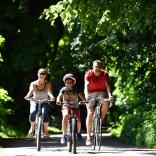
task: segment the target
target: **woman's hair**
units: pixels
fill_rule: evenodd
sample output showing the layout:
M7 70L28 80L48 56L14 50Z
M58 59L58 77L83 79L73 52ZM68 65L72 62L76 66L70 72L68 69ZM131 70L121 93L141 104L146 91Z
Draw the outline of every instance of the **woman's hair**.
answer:
M40 73L44 73L46 76L45 75L45 79L46 81L47 77L48 74L47 69L43 68L40 68L38 71L38 75Z

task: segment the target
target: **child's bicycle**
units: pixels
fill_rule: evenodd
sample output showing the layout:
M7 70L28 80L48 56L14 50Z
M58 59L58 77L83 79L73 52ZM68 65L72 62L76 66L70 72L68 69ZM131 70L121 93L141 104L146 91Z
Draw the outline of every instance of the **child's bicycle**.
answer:
M53 100L48 99L40 100L36 100L32 98L28 98L25 100L32 101L33 101L37 103L37 107L38 107L36 115L35 124L35 135L36 143L37 151L40 151L41 149L41 133L43 130L43 118L42 111L42 107L41 107L44 102L49 103L51 103L49 102Z
M74 110L78 108L78 104L79 105L85 104L85 102L81 102L83 101L79 102L79 104L75 103L74 104L70 104L62 102L58 103L58 105L63 105L68 107L69 108L68 115L69 113L68 123L68 127L67 140L68 152L73 152L71 153L76 154L76 142L77 126L77 117L74 112Z
M100 152L101 147L102 133L102 126L101 111L101 107L103 103L103 99L102 101L99 99L97 99L96 102L95 107L96 105L95 109L95 113L93 123L93 148L95 151L96 147ZM104 101L109 101L110 103L110 108L112 105L112 101L108 99L104 99Z

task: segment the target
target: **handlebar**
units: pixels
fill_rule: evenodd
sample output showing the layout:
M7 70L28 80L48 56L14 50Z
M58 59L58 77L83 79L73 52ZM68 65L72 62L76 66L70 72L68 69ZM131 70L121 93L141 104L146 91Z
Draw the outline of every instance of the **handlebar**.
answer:
M37 100L33 98L25 98L25 100L29 101L33 101L37 103L50 102L55 101L52 99L47 99Z
M112 96L110 99L106 99L100 100L102 99L97 99L97 101L98 101L102 104L104 102L110 102L109 108L111 108L113 104L114 99L113 98Z
M75 104L78 104L76 103L71 104L67 102L58 102L55 104L62 106L62 105L67 106L74 107ZM86 101L80 101L79 100L78 105L84 105L89 102Z

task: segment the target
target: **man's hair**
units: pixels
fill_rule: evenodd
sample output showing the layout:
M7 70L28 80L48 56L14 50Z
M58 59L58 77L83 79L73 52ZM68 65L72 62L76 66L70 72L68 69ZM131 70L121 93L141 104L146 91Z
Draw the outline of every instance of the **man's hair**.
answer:
M100 60L96 60L94 61L93 62L93 66L99 65L98 66L102 67L102 62Z

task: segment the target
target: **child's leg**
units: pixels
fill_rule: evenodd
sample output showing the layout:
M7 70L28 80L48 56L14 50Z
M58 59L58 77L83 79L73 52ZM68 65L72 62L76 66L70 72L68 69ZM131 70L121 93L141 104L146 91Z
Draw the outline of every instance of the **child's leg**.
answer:
M77 124L77 133L80 133L81 131L81 122L80 117L78 117Z
M63 115L62 122L62 129L63 135L67 134L67 126L68 118L68 114L67 109L64 109L62 112L62 117Z

